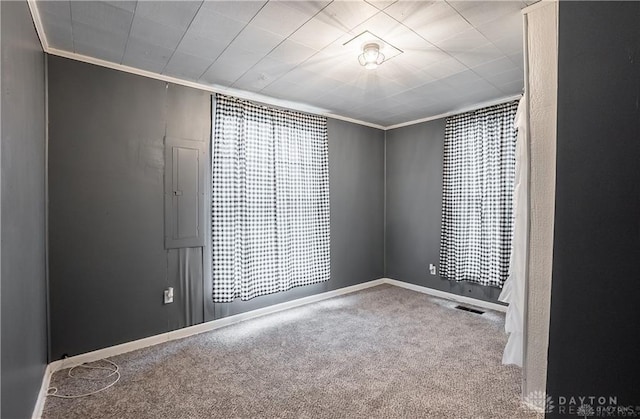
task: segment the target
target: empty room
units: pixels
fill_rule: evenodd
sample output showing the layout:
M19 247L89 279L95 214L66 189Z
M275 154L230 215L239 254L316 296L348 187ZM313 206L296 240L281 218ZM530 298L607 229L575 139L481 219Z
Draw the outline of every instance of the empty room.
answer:
M127 1L1 0L0 172L0 418L546 418L640 417L640 75L640 1L475 1L341 0Z

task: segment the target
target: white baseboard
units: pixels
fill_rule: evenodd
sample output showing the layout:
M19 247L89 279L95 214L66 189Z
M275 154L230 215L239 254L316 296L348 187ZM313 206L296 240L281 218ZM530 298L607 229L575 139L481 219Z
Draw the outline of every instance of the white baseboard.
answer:
M404 288L423 293L437 297L483 308L501 312L507 312L507 306L484 301L474 298L463 296L426 287L409 283L388 278L382 278L383 283L384 283Z
M507 307L475 299L457 295L433 289L388 278L383 278L298 299L243 313L172 331L125 343L55 361L49 364L45 371L42 384L33 414L34 419L41 418L52 374L57 371L85 363L96 361L166 342L191 336L231 325L236 323L293 308L305 305L384 284L396 286L454 301L498 311L505 312Z
M52 364L48 364L46 368L44 373L42 382L34 408L32 415L32 419L40 419L42 415L44 407L46 401L47 393L50 383L51 377L54 371L52 369Z

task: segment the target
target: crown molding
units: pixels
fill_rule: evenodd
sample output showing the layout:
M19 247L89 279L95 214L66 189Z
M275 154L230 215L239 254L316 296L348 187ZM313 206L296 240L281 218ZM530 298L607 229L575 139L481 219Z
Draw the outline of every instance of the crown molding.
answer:
M487 107L504 103L515 100L519 100L523 95L519 94L517 95L512 95L489 101L482 102L474 105L460 108L444 113L437 115L415 120L393 125L383 128L386 130L390 130L439 119L454 115L472 111Z

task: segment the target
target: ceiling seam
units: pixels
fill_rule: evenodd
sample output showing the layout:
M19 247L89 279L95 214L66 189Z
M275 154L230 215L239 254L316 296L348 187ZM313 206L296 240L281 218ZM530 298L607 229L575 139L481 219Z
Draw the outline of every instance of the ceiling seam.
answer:
M166 68L173 57L178 48L188 31L196 17L200 11L204 3L204 0L202 0L199 5L198 8L194 14L177 44L167 61L163 67L160 71L161 75L166 69Z
M74 25L73 14L71 5L71 1L68 2L69 10L70 26L71 30L72 46L72 50L77 53L75 45Z
M334 2L331 0L330 2L319 10L302 24L298 27L267 53L257 62L243 73L232 83L232 88L236 82L255 67L267 57L273 51L287 40L294 34L310 21L313 19L331 4ZM287 72L278 78L274 80L270 83L261 88L259 91L263 90L281 78L289 72ZM316 55L318 53L314 53L310 58Z
M231 45L238 37L250 24L268 3L270 0L266 0L260 8L242 28L225 47L212 62L196 80L200 80L218 60Z
M123 63L129 43L130 38L133 25L136 15L138 1L136 1L133 12L133 14L127 37L127 40L125 44L125 47L122 54L120 61L121 65Z

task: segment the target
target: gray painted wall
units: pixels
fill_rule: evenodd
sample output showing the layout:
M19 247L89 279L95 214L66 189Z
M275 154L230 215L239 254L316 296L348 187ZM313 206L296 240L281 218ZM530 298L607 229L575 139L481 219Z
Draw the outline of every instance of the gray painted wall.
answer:
M499 288L482 286L474 283L450 281L429 274L429 263L438 266L440 246L444 138L445 118L386 131L386 277L456 294L492 302L496 302L500 292Z
M210 99L207 93L113 70L49 56L49 152L50 290L51 352L52 360L160 333L183 326L179 295L173 305L162 305L163 290L168 286L178 287L177 250L164 250L164 136L208 141L210 126Z
M182 309L162 304L162 292L167 285L179 288L177 250L164 251L163 190L163 136L208 141L210 134L210 97L208 93L137 76L56 57L49 57L50 152L49 157L50 201L50 230L51 344L52 360L164 332L181 326ZM329 120L329 141L332 256L332 279L328 282L242 302L206 306L205 319L224 316L383 277L383 202L384 132L341 121ZM211 295L205 287L205 302Z
M640 343L640 196L640 111L638 103L640 95L640 2L559 2L559 39L557 171L553 271L547 378L547 392L555 397L577 395L617 397L619 406L640 407L640 364L637 357ZM549 417L576 417L556 410Z
M1 252L2 256L1 275L1 388L1 409L3 418L22 418L31 416L47 362L45 244L45 60L26 2L0 2L1 15L2 85L1 110L2 137L1 150Z

